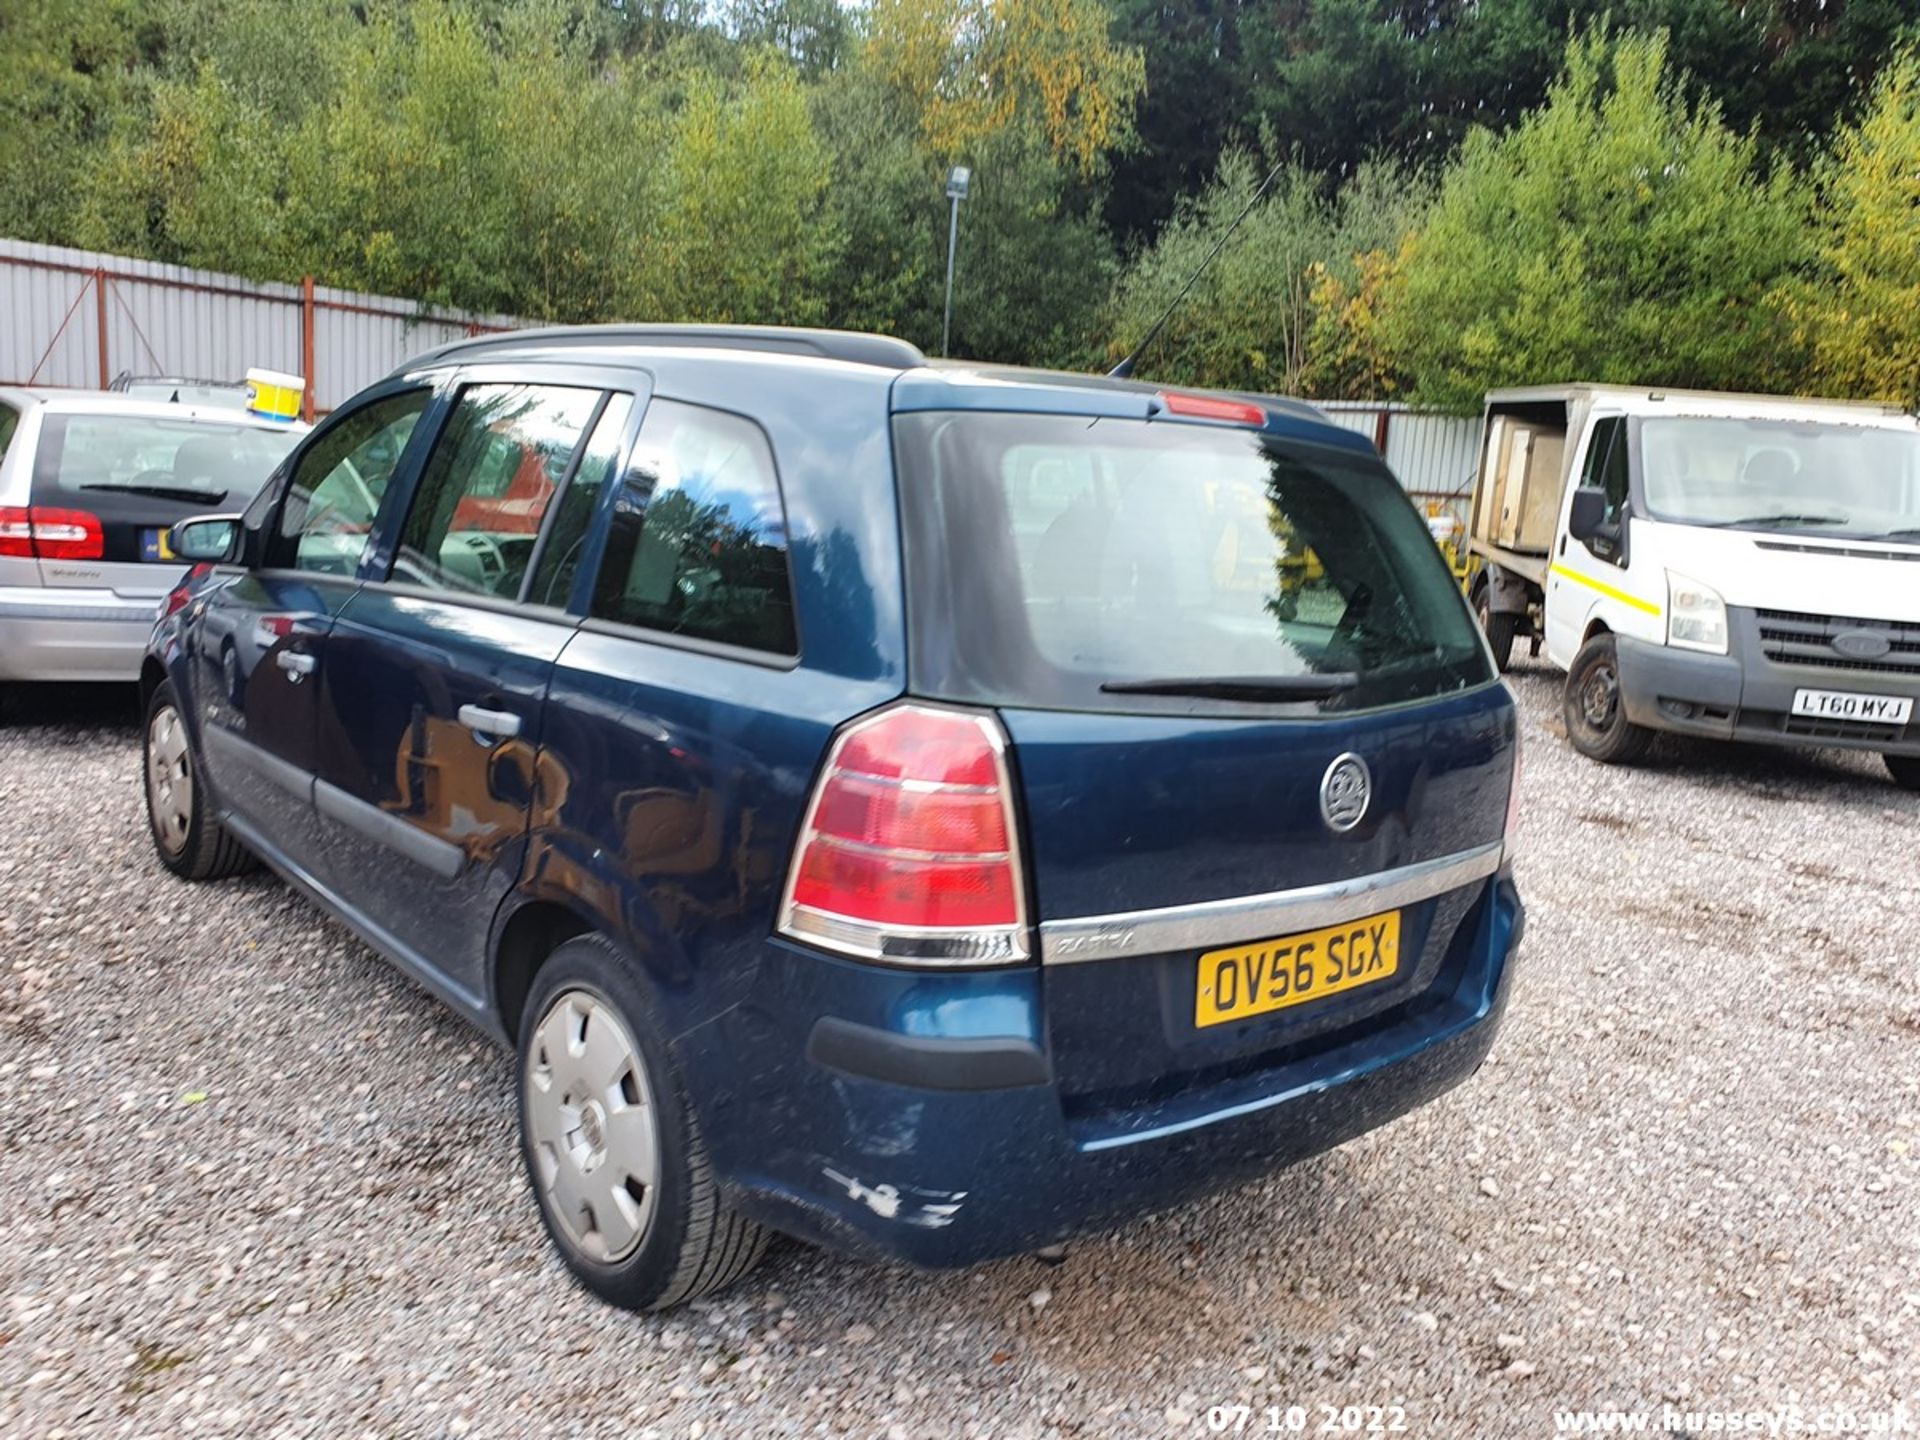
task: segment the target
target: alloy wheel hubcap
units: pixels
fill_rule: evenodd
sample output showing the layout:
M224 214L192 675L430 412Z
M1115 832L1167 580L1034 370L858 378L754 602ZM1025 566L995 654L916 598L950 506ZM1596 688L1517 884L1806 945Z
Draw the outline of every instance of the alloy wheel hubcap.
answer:
M585 989L569 989L556 997L542 1016L525 1059L524 1099L529 1149L542 1202L575 1249L598 1263L616 1263L640 1248L655 1213L660 1161L655 1109L645 1068L629 1028L605 998Z
M178 855L185 847L193 818L194 784L185 731L177 711L169 705L157 711L150 722L147 747L147 787L150 818L157 839L168 855Z

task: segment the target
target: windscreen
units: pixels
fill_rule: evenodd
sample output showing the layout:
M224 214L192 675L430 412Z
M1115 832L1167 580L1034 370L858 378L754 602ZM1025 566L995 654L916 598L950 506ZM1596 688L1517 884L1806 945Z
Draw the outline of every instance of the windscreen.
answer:
M239 423L137 415L53 413L46 417L35 472L35 493L40 503L58 503L51 492L79 495L118 492L178 500L193 507L243 509L299 438L294 432Z
M1728 418L1647 418L1641 430L1645 501L1652 518L1686 523L1833 533L1855 536L1913 538L1920 533L1920 434L1909 428Z
M1369 455L1233 429L1164 422L968 412L904 415L895 423L903 486L916 690L958 700L1056 708L1191 712L1219 708L1350 710L1439 695L1493 678L1474 623L1427 530L1383 464Z

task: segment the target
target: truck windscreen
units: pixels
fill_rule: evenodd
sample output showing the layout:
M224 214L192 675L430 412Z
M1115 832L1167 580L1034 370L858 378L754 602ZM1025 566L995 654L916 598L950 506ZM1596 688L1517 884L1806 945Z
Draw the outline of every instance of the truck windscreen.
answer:
M1714 417L1675 417L1644 420L1641 433L1646 506L1654 519L1702 525L1844 534L1849 536L1914 538L1920 534L1920 431L1853 424Z

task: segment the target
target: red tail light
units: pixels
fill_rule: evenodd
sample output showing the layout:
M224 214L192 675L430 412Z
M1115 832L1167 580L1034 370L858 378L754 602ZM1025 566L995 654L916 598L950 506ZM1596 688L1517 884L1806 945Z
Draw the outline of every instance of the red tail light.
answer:
M86 511L40 506L27 507L0 507L0 556L62 560L101 559L104 554L104 536L100 518Z
M0 557L33 558L32 529L28 510L23 507L0 507Z
M976 712L903 704L856 722L837 736L807 811L778 926L789 937L863 958L906 964L991 965L1025 960L1029 954L1023 886L1004 735L993 716Z
M1257 404L1211 396L1162 391L1155 396L1169 414L1194 418L1217 420L1264 428L1267 418L1264 409Z

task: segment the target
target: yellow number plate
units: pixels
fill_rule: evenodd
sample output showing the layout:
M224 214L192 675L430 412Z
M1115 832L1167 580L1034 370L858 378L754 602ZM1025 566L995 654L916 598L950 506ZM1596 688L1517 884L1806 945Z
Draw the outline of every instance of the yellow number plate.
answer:
M1398 970L1400 917L1397 911L1305 933L1207 953L1200 956L1196 985L1195 1026L1203 1027L1231 1022L1319 999L1391 978Z

